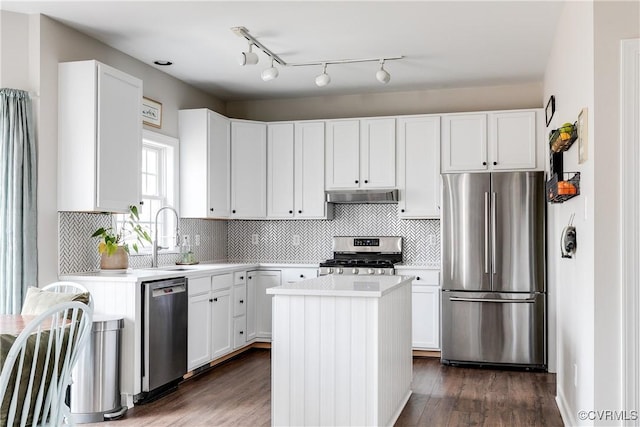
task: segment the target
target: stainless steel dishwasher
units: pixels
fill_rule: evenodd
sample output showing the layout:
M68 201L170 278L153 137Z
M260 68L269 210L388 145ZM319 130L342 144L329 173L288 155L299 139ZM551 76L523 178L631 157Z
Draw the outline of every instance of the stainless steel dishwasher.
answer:
M182 277L141 283L143 287L143 308L144 312L142 334L143 360L142 373L142 392L141 401L148 400L174 389L187 371L187 333L188 305L187 282L186 278Z

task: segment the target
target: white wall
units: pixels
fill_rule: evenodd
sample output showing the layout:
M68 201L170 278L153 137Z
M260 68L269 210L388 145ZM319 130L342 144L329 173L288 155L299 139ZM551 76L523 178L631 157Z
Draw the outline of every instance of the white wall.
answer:
M58 62L95 59L142 79L144 87L144 95L157 100L163 104L163 118L162 129L149 129L174 137L178 135L178 109L206 107L225 114L225 107L223 102L129 56L124 54L45 16L32 15L8 14L2 11L2 22L9 21L17 34L29 34L28 73L24 68L24 58L11 66L10 50L4 51L5 26L2 31L3 49L1 53L3 76L17 76L19 72L28 77L27 83L19 82L15 84L28 84L28 90L39 92L40 98L34 104L38 152L38 253L39 283L44 284L56 280L58 271L57 192L57 70ZM118 165L112 165L116 172ZM24 47L24 42L19 42L20 46Z
M27 15L4 11L0 11L0 52L2 52L0 60L0 88L7 88L27 90L31 90L29 79L29 38L28 17Z
M566 2L545 73L544 96L556 95L557 110L550 128L556 128L561 123L574 121L582 108L588 107L588 162L578 165L578 147L574 146L564 154L565 170L581 172L581 195L561 205L549 205L548 237L549 285L555 301L557 317L557 400L565 422L570 425L593 424L591 420L581 421L577 416L579 410L634 410L638 408L621 408L622 379L621 374L621 284L618 272L619 206L619 39L638 37L640 29L640 8L638 2L597 2ZM573 212L576 216L578 248L574 259L561 259L559 252L560 232ZM609 425L616 424L613 420L602 420L596 424Z
M280 120L325 119L352 117L459 112L506 109L537 108L542 107L542 85L538 83L527 83L529 84L428 90L405 92L393 92L335 96L323 96L300 98L227 102L227 113L230 117L269 121Z

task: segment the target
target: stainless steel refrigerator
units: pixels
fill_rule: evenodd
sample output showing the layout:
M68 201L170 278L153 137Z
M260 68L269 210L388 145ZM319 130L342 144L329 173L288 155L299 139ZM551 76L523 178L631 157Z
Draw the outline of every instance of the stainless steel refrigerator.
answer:
M543 172L505 172L501 173L479 173L443 174L442 248L443 252L442 281L442 362L448 364L467 364L517 366L546 369L546 298L545 275L545 184Z

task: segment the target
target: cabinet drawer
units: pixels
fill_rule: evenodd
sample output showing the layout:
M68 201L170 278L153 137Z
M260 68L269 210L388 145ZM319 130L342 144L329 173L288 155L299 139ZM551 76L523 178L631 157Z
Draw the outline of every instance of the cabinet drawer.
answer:
M188 295L195 295L207 292L209 292L211 288L211 276L205 276L207 277L192 278L188 279Z
M246 283L246 278L247 276L246 271L239 271L233 273L234 279L234 285L241 285Z
M282 270L282 283L294 283L299 281L318 277L317 276L317 268L293 268L291 269L286 269Z
M212 276L211 282L212 284L212 290L214 291L222 289L226 289L231 288L233 281L233 276L231 272L226 274Z
M439 286L439 271L435 270L424 270L418 269L414 270L402 269L398 269L395 273L396 275L413 276L415 277L413 284L430 285Z
M246 285L242 285L238 286L234 286L234 309L233 316L235 317L240 316L244 316L246 313L246 307L247 303L246 294Z

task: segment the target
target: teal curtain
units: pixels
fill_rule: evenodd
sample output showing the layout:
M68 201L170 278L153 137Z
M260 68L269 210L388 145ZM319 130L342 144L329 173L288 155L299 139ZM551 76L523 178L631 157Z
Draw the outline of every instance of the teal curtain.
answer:
M26 290L30 286L37 286L37 258L36 231L37 227L36 204L36 152L33 125L31 101L28 92L14 89L0 89L0 314L19 314Z

